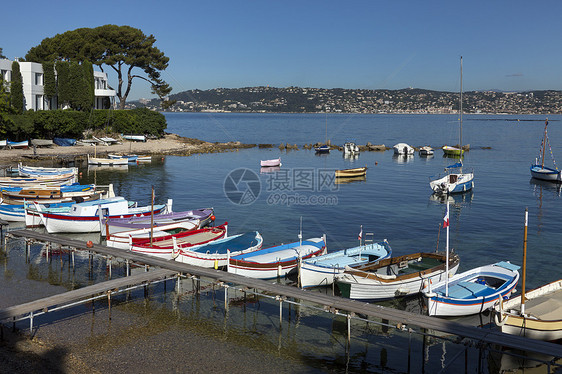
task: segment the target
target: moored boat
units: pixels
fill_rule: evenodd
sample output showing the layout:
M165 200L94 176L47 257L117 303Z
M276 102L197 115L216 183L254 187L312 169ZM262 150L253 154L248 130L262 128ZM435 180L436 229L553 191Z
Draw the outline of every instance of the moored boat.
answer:
M117 154L108 154L108 158L118 160L123 159L127 159L128 162L134 162L138 160L138 155Z
M228 272L252 278L269 279L281 277L285 277L292 269L297 267L300 259L306 259L323 254L326 252L325 238L311 238L306 240L265 248L248 253L231 256L228 261Z
M419 150L419 155L423 157L431 156L434 155L434 149L429 146L421 146Z
M343 169L339 170L335 170L335 177L338 178L362 177L366 175L367 167L361 167L359 168Z
M368 300L390 299L399 296L405 296L421 292L431 282L436 282L445 278L446 268L446 253L430 253L422 252L390 258L356 267L355 268L347 267L343 274L337 278L336 283L343 296L353 299ZM457 255L450 255L449 260L449 272L454 274L457 270L459 265L459 259Z
M345 249L306 259L301 261L299 268L299 281L302 288L317 286L324 286L333 284L335 280L345 271L346 266L358 266L369 262L373 263L390 257L392 253L391 247L385 239L383 242L362 244L356 247Z
M548 119L546 119L545 124L543 138L541 142L541 146L539 152L539 156L531 166L530 168L531 176L536 179L552 182L562 183L562 171L557 168L554 162L554 168L545 166L545 150L547 146L550 150L552 160L554 161L554 158L547 133Z
M121 134L121 136L123 139L131 141L135 141L146 142L146 136L144 135L137 135L129 134L131 135Z
M103 200L96 200L73 204L69 213L54 213L46 212L39 206L35 207L48 233L58 233L62 232L75 233L79 233L100 232L103 225L103 217L116 218L120 217L145 216L153 213L157 214L165 212L168 206L164 204L154 205L153 210L151 206L133 208L129 208L128 202L121 197L116 197Z
M360 150L359 147L356 143L352 142L346 142L345 144L344 142L343 151L344 155L354 155L359 154Z
M462 316L480 313L493 307L501 298L509 297L515 288L519 279L518 266L504 261L493 264L479 267L458 274L454 276L429 285L423 293L430 316Z
M125 249L131 249L132 246L149 242L151 237L156 238L168 236L192 230L199 228L199 220L193 219L156 226L146 227L133 230L117 232L106 236L106 245L110 247Z
M263 160L260 161L260 166L263 167L277 167L281 166L281 160L282 159L278 158L277 159Z
M213 209L211 208L204 208L202 209L198 209L186 211L172 212L150 216L104 219L102 230L102 235L105 236L125 231L127 231L160 226L185 221L198 220L200 227L208 225L215 219Z
M107 165L111 166L118 165L127 165L129 161L128 160L127 158L122 158L116 159L108 158L92 157L88 154L88 165Z
M394 154L399 155L413 155L415 151L415 149L409 145L405 143L399 143L393 146Z
M130 249L134 252L141 253L169 260L173 259L178 256L180 249L184 247L197 246L205 244L226 237L228 223L222 225L187 231L176 234L169 235L153 238L152 243L149 239L143 242L134 244Z
M227 266L229 257L251 253L261 248L263 241L262 236L256 231L235 235L218 239L206 244L199 245L183 246L174 253L174 260L180 262L198 266L217 269Z

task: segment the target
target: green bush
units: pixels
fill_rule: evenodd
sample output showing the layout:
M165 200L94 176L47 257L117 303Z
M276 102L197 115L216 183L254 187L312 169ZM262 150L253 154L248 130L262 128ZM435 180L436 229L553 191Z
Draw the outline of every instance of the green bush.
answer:
M11 122L6 127L7 138L11 140L22 140L34 138L52 139L56 137L74 138L81 139L85 130L91 130L97 133L144 134L149 134L158 136L162 135L167 126L165 117L160 113L143 108L131 110L96 110L89 112L70 110L28 111L20 115L6 115Z

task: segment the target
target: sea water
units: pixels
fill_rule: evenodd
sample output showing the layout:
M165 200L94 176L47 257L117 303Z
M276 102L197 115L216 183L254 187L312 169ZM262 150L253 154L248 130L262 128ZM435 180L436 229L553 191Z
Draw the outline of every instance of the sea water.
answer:
M448 199L450 204L450 246L461 257L460 271L499 261L522 263L524 209L529 208L527 284L531 288L560 278L558 255L562 220L560 186L530 179L529 166L538 155L546 116L463 116L462 143L471 145L462 162L476 174L474 191L444 199L430 194L429 179L457 160L442 157L439 146L459 143L459 120L455 115L403 115L167 113L168 132L214 142L238 141L255 144L272 144L272 148L257 148L202 155L154 157L152 163L132 164L126 169L81 167L82 183L113 184L117 194L144 205L149 204L153 186L158 204L172 198L175 211L213 206L217 223L229 222L229 234L258 230L264 236L264 247L298 240L299 231L305 238L326 235L329 252L357 245L359 233L372 233L375 241L388 240L396 256L418 251L444 250L447 238L441 226ZM333 371L368 372L384 370L407 371L406 350L411 344L413 360L422 360L428 372L442 367L463 348L376 325L353 322L351 346L346 345L346 319L302 306L285 306L283 322L280 326L278 302L249 298L234 293L230 309L224 309L222 289L207 288L199 298L190 293L190 281L182 281L184 291L178 295L172 285L153 286L150 298L144 299L141 291L115 299L110 321L103 301L94 315L89 304L35 322L40 326L37 333L74 347L81 357L98 369L135 368L141 372L161 368L184 371L190 364L217 370L250 371L247 365L236 366L236 357L248 356L259 364L255 371ZM90 268L87 259L81 259L73 270L67 255L46 257L43 247L34 244L29 261L16 245L3 258L2 307L8 306L109 279L107 263L98 258ZM325 141L326 135L333 145L351 141L390 146L402 141L416 147L429 145L437 149L434 157L397 157L391 152L362 152L357 159L345 159L339 150L320 156L302 145ZM553 156L562 155L561 116L550 116L549 135ZM204 362L176 361L193 353L186 344L195 336L214 358ZM335 183L334 169L368 166L365 179ZM402 309L420 312L420 299L412 298L383 303ZM259 161L281 157L280 170L261 170ZM296 144L300 150L279 150L279 143ZM225 354L221 358L214 356L218 346ZM125 270L117 267L111 276L118 276ZM486 315L475 324L491 322ZM550 148L545 152L550 163Z

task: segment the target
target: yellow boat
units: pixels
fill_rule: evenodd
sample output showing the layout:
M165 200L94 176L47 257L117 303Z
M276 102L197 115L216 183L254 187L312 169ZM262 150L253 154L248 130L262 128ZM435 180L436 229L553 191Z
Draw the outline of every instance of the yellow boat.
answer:
M335 177L348 177L346 178L353 177L361 177L366 175L367 167L362 167L360 168L356 168L337 170L335 172Z

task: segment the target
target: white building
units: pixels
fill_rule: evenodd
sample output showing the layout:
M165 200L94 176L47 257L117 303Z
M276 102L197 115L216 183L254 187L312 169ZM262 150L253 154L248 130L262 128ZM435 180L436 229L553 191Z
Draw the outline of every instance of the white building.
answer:
M44 94L44 77L42 64L31 62L23 62L19 62L23 85L24 103L26 110L44 110L55 109L57 106L57 98L53 97L50 101ZM115 90L109 89L106 73L94 71L95 93L94 109L104 109L104 102L114 102ZM12 60L0 59L0 78L5 82L11 82L12 78Z

